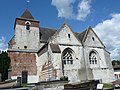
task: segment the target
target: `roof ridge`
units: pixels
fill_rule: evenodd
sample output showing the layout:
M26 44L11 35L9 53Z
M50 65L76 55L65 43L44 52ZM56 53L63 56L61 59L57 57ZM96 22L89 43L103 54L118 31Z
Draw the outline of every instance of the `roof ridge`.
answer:
M28 9L27 8L21 16L21 18L31 19L35 19L34 18Z
M48 29L57 31L58 30L54 28L44 27L38 27L41 28Z

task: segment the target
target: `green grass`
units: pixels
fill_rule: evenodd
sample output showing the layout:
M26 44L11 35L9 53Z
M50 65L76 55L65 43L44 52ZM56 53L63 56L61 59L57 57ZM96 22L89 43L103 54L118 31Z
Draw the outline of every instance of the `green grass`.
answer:
M25 84L21 84L21 86L26 87L28 86L26 85L34 85L34 83L23 83Z
M114 86L110 83L103 83L103 87L104 89L107 88L112 88Z
M34 89L31 90L38 90L34 88Z

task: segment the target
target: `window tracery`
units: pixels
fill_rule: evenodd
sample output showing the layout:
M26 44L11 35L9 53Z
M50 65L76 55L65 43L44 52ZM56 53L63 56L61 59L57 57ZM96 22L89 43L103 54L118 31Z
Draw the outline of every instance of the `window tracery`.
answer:
M71 50L68 49L64 51L63 56L63 64L73 64L73 54Z
M90 64L97 64L98 63L97 60L97 54L93 51L91 52L90 52L89 56Z

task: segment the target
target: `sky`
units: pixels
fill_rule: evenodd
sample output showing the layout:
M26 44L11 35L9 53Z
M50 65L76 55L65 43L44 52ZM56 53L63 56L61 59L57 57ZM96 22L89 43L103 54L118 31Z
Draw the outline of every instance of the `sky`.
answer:
M103 43L105 44L106 48L106 50L110 52L112 60L114 59L119 60L120 60L120 15L120 0L30 0L28 7L29 11L31 12L35 19L40 21L40 27L44 27L57 29L66 21L70 27L71 27L74 32L81 32L88 28L90 25L100 38ZM14 28L15 18L20 17L23 13L26 10L27 6L26 0L1 0L0 5L0 50L6 50L8 46L8 43L14 34Z

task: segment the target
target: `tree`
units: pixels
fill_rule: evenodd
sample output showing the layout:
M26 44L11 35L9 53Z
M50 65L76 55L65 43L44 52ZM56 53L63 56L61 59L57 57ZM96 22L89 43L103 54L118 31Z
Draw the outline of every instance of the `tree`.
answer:
M112 63L113 66L118 65L120 65L120 61L118 60L113 60Z
M8 57L8 53L3 51L2 52L0 55L0 72L2 76L1 78L2 80L3 81L7 79L8 79L8 71L10 64L10 58Z

